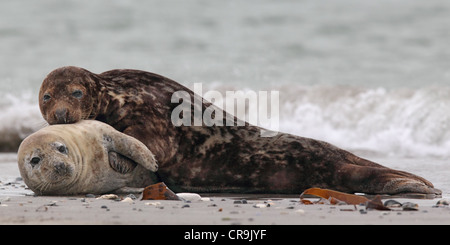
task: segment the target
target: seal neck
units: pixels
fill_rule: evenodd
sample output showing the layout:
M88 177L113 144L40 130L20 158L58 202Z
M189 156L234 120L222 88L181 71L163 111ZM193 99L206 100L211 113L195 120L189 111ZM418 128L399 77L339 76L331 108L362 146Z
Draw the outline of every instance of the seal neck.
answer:
M107 108L108 108L108 103L107 105L108 100L104 98L107 94L107 89L104 83L104 82L99 76L95 75L95 85L91 87L93 88L91 92L93 101L92 102L92 110L90 114L88 119L98 119L99 115L104 115Z

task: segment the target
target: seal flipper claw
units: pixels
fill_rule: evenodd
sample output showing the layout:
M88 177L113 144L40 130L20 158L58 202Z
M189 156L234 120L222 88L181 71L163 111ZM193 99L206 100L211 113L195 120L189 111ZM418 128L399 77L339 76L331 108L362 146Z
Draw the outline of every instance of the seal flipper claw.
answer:
M122 133L114 129L111 135L105 135L104 138L108 145L110 143L110 151L116 152L130 159L136 163L153 172L155 172L159 169L155 158L152 152L141 142L135 138Z
M129 173L133 171L137 165L135 162L128 158L116 152L109 152L108 154L108 158L110 166L117 172L122 173L120 174L125 174Z

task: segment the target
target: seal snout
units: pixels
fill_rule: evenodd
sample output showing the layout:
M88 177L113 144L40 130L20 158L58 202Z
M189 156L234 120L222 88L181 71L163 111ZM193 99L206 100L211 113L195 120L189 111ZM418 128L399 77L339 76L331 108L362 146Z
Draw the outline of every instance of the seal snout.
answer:
M60 124L67 123L69 121L68 118L69 117L68 113L68 109L66 108L60 108L55 110L54 115L55 118L57 123Z
M56 162L54 165L54 169L55 173L61 175L65 175L70 174L70 171L71 173L69 166L68 168L64 162Z

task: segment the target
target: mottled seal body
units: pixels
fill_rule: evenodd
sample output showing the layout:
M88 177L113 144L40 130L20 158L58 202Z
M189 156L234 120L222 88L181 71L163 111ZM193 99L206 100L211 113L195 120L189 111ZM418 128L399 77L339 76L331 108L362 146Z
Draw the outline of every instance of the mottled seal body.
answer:
M356 156L325 142L293 135L281 133L271 138L260 137L261 128L247 124L243 126L174 126L171 121L171 112L181 103L172 103L171 98L176 91L187 91L191 98L196 98L191 90L174 81L160 75L138 70L113 70L98 74L76 67L61 67L51 72L44 80L38 97L42 114L49 124L73 123L83 119L93 119L105 122L119 131L139 139L154 153L159 165L159 172L166 184L174 191L259 193L300 193L307 188L316 187L327 188L345 192L388 193L414 192L437 194L441 193L429 181L409 173L390 169ZM207 101L203 101L202 111L211 106ZM189 101L194 119L194 101ZM222 110L216 109L216 114ZM225 115L223 121L230 115Z
M21 175L27 185L31 190L40 195L67 195L91 193L98 194L113 192L118 192L122 189L136 188L143 187L154 182L152 171L157 171L157 165L153 155L146 146L136 139L117 131L110 126L101 122L92 120L84 120L73 124L48 126L27 137L21 144L18 151L18 164Z

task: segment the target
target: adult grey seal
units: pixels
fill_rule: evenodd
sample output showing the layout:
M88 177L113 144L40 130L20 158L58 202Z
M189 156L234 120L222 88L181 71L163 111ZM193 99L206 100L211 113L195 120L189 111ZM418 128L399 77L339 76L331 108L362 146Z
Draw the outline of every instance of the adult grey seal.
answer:
M90 193L95 194L100 194L112 192L126 192L138 190L142 187L154 183L153 174L157 169L157 165L153 155L147 147L139 141L114 129L110 126L101 122L92 120L84 120L73 124L48 126L27 137L21 144L18 151L18 164L21 175L28 187L38 195L69 195Z
M45 78L39 91L39 102L42 115L49 124L59 124L74 123L83 119L94 119L107 123L119 131L139 139L154 153L159 165L159 173L166 184L174 191L203 192L276 193L300 193L307 188L316 187L332 189L347 192L353 192L393 194L407 192L434 194L440 195L441 191L433 187L431 182L410 173L391 169L361 158L325 142L283 133L271 138L260 138L261 128L247 124L241 126L173 126L170 113L187 98L181 99L179 104L170 102L175 91L186 91L192 98L196 98L191 90L166 77L145 71L122 69L96 74L82 68L70 66L56 69ZM194 101L187 101L191 107L191 118L195 117ZM202 112L211 106L209 102L203 101ZM223 116L225 125L227 116ZM216 108L215 113L222 112Z

